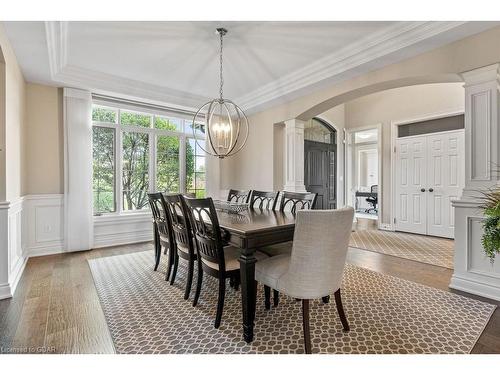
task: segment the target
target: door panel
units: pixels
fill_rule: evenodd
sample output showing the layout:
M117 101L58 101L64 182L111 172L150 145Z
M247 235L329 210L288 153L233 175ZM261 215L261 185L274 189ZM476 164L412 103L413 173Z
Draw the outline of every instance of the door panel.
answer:
M459 197L463 188L464 174L464 162L463 158L464 146L464 131L436 134L427 136L429 148L428 153L429 157L427 189L428 198L428 214L427 233L430 235L453 238L454 236L454 210L451 202ZM433 189L432 193L429 189Z
M317 193L317 197L315 209L324 209L335 208L336 204L335 199L335 147L334 145L311 141L304 141L304 148L305 161L304 166L304 181L307 191Z
M426 175L425 171L426 141L425 137L419 138L401 138L396 141L396 224L396 230L425 234L426 232L426 194L420 191L425 185Z

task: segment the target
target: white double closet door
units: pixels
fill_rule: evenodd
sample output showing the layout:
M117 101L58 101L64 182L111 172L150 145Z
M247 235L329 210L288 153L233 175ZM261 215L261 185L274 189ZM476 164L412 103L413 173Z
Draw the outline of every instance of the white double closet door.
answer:
M454 238L454 210L452 206L452 201L460 197L465 182L464 143L464 130L459 130L425 135L404 137L396 139L396 175L395 230L450 238Z

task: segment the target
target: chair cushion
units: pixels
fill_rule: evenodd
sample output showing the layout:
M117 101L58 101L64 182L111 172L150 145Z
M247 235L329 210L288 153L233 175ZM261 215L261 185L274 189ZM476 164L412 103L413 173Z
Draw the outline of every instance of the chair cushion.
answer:
M274 289L278 291L277 285L279 280L288 270L291 257L290 254L281 254L268 258L256 263L255 273L255 277L257 281Z
M240 268L240 264L238 259L240 255L240 249L236 247L232 246L224 247L225 263L226 271L232 271ZM203 258L202 257L202 262L211 268L216 269L214 270L219 270L219 266L216 262L211 262ZM269 257L263 253L256 251L255 256L258 262Z
M282 243L274 245L267 246L259 249L262 251L262 252L271 257L284 254L291 254L293 242L289 240L289 242Z

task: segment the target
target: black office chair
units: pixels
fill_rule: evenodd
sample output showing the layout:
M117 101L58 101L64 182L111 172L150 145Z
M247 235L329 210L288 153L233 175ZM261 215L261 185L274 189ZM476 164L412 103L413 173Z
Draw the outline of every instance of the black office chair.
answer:
M366 198L366 200L372 207L365 210L366 213L370 213L370 211L373 211L374 213L378 213L377 207L378 201L378 196L373 196L375 197L370 197ZM372 185L371 188L371 193L377 193L378 195L378 185Z

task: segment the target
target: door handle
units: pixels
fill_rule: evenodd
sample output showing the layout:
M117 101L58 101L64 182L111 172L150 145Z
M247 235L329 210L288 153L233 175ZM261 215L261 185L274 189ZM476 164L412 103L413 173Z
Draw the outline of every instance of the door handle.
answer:
M420 190L421 192L425 192L427 190L425 188L421 188Z
M432 192L435 190L433 188L429 188L429 192L433 193Z

